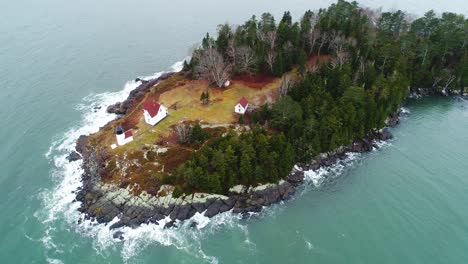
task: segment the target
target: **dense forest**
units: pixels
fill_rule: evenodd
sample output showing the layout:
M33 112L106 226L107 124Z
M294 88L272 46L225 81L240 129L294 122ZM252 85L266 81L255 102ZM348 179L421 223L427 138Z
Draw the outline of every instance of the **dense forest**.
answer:
M411 88L428 88L436 92L462 91L468 84L468 20L461 15L445 13L438 17L432 10L416 20L403 11L383 12L360 7L356 2L339 1L326 9L321 9L316 12L307 11L298 22L294 22L289 12L285 12L278 24L271 14L265 13L259 18L254 16L241 26L219 25L217 37L205 36L200 47L194 51L191 62L185 64L184 71L193 78L207 79L215 86L221 86L233 76L241 74L265 74L284 77L280 90L281 98L272 105L266 105L252 113L249 126L257 128L240 134L234 132L203 145L190 160L180 166L170 179L177 187L175 196L185 192L199 191L223 193L236 184L251 185L257 183L275 182L288 174L295 162L307 162L320 153L333 150L340 146L347 145L371 132L384 126L386 118L397 111ZM324 63L309 64L310 58L317 58ZM286 76L292 69L295 74Z

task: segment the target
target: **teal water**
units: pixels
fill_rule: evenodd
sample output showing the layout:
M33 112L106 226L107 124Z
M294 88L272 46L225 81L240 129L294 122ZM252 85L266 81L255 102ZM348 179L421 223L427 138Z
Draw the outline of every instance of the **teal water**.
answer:
M163 1L80 1L71 3L55 0L33 1L1 1L0 19L0 263L308 263L465 263L468 259L468 187L468 121L468 102L454 99L428 98L408 103L410 113L398 128L394 129L395 139L380 150L365 155L351 157L344 167L340 165L325 173L333 179L324 183L318 174L311 174L320 184L317 188L312 180L293 200L277 205L248 220L240 220L228 214L218 216L204 224L204 228L194 230L184 226L179 230L161 230L155 226L144 226L136 230L125 230L126 241L114 241L107 227L88 224L76 225L78 218L72 192L79 184L79 163L64 163L64 157L79 133L90 133L114 117L104 114L104 107L126 96L134 84L126 82L138 76L150 76L157 72L171 69L171 65L184 58L207 30L211 32L220 22L241 23L252 15L268 11L278 16L285 10L291 10L296 17L306 10L327 6L331 1L313 1L297 0L274 3L265 0L257 1L173 1L169 4ZM460 0L447 3L434 1L365 1L366 5L406 9L418 15L431 8L468 14L468 5Z

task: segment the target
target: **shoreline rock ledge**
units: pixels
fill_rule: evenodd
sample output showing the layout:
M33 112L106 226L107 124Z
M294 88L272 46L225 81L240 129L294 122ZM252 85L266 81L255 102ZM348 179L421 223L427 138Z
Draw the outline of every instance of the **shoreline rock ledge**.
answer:
M223 212L232 211L233 213L246 214L250 212L260 212L262 208L281 201L289 199L304 182L305 171L331 166L340 160L345 158L347 153L354 152L364 153L378 147L376 142L391 139L392 135L387 127L379 131L374 132L348 146L340 148L333 152L320 155L309 164L297 164L287 177L275 184L267 184L251 187L239 185L232 187L226 195L199 193L192 194L176 198L172 197L173 186L165 185L160 187L159 192L167 195L158 197L144 192L137 196L132 194L131 190L127 188L121 188L117 185L102 183L98 172L102 165L96 160L96 156L92 149L87 148L87 136L81 136L77 142L76 151L80 153L83 159L82 187L78 190L76 200L82 202L79 211L85 214L87 219L94 219L101 223L107 223L118 217L119 221L109 227L113 229L125 226L136 227L144 223L152 223L157 224L161 220L168 217L172 220L164 225L168 228L174 226L177 220L186 220L198 213L211 217Z

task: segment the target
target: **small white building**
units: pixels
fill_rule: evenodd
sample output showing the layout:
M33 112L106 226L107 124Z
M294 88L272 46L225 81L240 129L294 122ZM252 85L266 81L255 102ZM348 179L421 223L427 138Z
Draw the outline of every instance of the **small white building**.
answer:
M146 100L143 107L144 111L144 115L145 121L148 124L153 126L159 122L163 119L168 115L168 109L164 106L155 102L156 101L150 100Z
M249 104L246 98L243 96L238 102L235 106L234 109L235 113L241 114L245 114L246 111L249 105Z
M123 131L125 130L121 127L123 126L118 125L115 130L115 132L117 140L118 145L124 145L132 141L133 141L133 134L131 130Z

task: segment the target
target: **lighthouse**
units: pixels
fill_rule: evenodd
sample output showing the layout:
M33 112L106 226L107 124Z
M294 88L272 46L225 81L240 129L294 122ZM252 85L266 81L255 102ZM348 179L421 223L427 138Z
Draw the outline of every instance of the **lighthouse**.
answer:
M121 125L117 125L115 129L115 133L118 145L124 145L132 141L133 141L133 135L131 130L129 130L125 131Z

